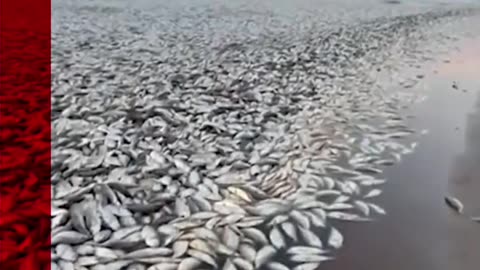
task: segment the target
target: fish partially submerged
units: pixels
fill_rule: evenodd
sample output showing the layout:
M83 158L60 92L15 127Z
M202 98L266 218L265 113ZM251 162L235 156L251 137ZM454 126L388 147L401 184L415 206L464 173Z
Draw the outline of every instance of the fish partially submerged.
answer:
M462 202L458 199L454 197L450 196L446 196L445 199L445 201L447 205L448 206L456 212L461 214L462 212L463 214L464 207Z

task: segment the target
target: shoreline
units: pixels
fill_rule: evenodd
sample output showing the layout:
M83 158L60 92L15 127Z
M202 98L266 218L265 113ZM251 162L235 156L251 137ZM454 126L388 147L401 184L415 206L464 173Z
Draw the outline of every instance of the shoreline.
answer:
M454 269L475 270L480 264L477 252L480 248L480 225L455 214L444 204L443 197L450 193L465 201L468 211L478 211L480 204L479 192L480 188L480 172L477 167L480 162L479 148L480 144L480 81L472 67L480 65L480 56L471 52L480 51L480 38L461 46L461 51L450 55L448 63L436 65L431 69L416 87L427 89L428 98L425 102L413 105L409 113L415 116L410 122L418 131L428 127L429 133L420 137L418 146L413 154L405 156L400 163L385 170L386 179L385 192L380 200L387 210L388 214L372 224L344 225L347 241L345 249L339 251L337 260L325 264L325 270L376 269L425 269L448 270ZM458 89L451 88L454 81L459 85Z

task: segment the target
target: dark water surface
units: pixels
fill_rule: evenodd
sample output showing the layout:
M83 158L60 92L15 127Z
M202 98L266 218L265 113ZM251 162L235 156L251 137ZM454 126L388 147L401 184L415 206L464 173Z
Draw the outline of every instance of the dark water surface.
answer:
M462 47L461 52L453 54L449 62L435 66L431 73L426 75L421 84L427 89L429 98L423 103L414 106L412 124L419 129L428 129L430 133L421 137L418 147L414 153L404 157L402 162L386 170L387 183L383 195L376 201L388 211L387 215L372 223L344 225L345 239L345 247L340 250L335 261L326 263L319 269L337 270L480 270L480 223L475 223L453 213L444 203L444 195L451 194L463 201L467 212L480 215L480 41L470 41ZM455 80L458 90L451 87Z

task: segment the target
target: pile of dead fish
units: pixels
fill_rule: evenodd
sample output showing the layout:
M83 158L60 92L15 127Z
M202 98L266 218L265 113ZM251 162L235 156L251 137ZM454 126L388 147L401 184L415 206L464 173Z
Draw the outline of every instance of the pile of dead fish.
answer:
M245 269L297 270L316 269L323 262L334 258L333 251L343 245L343 234L333 226L334 221L367 221L386 211L371 201L382 193L379 187L385 180L381 178L382 167L393 164L416 146L401 139L413 133L398 114L397 106L403 104L362 76L362 70L370 68L385 56L379 55L424 21L430 20L428 16L406 17L327 32L289 43L285 40L263 40L264 44L232 43L221 48L212 48L205 37L137 34L139 28L118 26L114 31L109 17L91 19L85 10L76 14L61 13L62 18L54 18L52 71L53 75L52 269L133 270ZM215 57L206 58L207 52Z

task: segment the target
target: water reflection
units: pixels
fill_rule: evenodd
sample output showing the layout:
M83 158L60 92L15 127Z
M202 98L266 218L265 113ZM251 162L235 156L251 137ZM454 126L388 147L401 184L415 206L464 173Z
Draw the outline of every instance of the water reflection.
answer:
M453 166L449 180L449 187L450 193L457 197L464 203L466 212L475 215L480 216L480 93L479 93L474 111L468 115L465 136L465 152L458 156ZM468 269L466 268L460 268L464 265L470 269L479 269L480 265L478 256L480 253L480 224L474 224L456 215L451 215L449 221L449 257L450 269Z
M345 247L340 250L336 260L325 264L321 269L340 270L402 270L406 269L437 270L480 270L480 225L454 214L444 203L443 198L448 193L459 197L465 204L468 211L480 214L480 82L478 78L480 74L480 42L476 42L464 47L460 54L450 59L450 63L435 68L439 73L426 76L422 83L431 92L428 101L413 110L417 117L411 124L418 129L428 128L431 132L419 141L419 146L414 154L405 157L402 162L386 170L387 183L383 195L378 203L387 209L388 215L373 223L346 225L342 228L345 233ZM453 81L457 81L460 89L451 88Z

